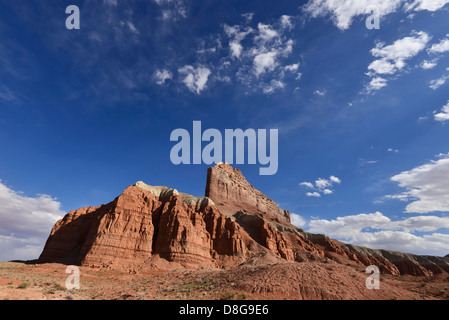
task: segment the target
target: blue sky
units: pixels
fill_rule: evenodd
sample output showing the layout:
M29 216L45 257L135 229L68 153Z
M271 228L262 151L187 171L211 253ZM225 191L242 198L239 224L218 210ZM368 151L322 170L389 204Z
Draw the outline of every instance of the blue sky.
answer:
M259 176L259 165L237 165L251 183L292 213L296 224L308 231L325 233L334 238L371 247L438 255L449 254L449 122L449 0L342 1L317 0L299 1L198 1L178 0L28 1L0 1L0 223L0 260L35 258L39 253L53 223L65 213L77 208L109 202L129 185L141 180L153 185L164 185L199 196L204 194L207 165L173 165L170 160L170 133L179 127L192 131L192 121L201 121L203 129L279 129L279 171L273 176ZM80 30L67 30L65 8L73 4L80 8ZM380 12L380 29L366 29L369 5Z

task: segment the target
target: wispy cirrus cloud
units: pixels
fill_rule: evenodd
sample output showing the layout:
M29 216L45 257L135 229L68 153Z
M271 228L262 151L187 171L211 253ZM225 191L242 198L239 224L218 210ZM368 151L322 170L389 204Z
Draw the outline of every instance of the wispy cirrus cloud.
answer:
M184 0L153 0L161 9L161 19L166 22L175 21L187 17L188 1Z
M261 92L268 95L283 90L286 86L286 78L295 81L299 81L301 77L299 70L300 62L290 60L293 51L294 41L290 34L295 25L295 17L284 15L272 23L255 22L252 14L242 15L243 19L241 24L233 25L223 24L223 32L212 37L206 42L204 38L199 41L201 47L196 50L197 65L204 66L197 70L198 78L190 67L182 66L174 67L170 70L166 69L164 74L159 74L155 79L158 84L164 83L159 77L170 74L174 80L176 71L179 81L185 84L190 91L200 95L206 88L206 82L211 85L218 82L222 83L239 84L246 93Z
M287 35L294 25L293 19L288 16L282 16L274 24L258 23L256 28L249 28L243 29L243 26L233 26L232 28L238 30L245 30L239 34L251 38L247 39L245 47L241 45L236 52L235 37L229 38L229 48L231 57L235 57L237 52L240 60L236 74L236 80L252 90L261 90L266 94L270 94L285 87L284 78L287 74L291 74L298 78L298 71L299 63L287 64L284 62L289 58L293 51L294 40ZM230 28L225 26L226 31Z
M0 100L6 101L9 102L18 101L19 99L17 96L11 89L4 85L0 86Z

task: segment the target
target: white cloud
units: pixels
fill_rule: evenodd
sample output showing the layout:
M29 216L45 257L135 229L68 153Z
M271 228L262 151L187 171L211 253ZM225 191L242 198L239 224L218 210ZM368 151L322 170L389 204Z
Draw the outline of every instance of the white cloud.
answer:
M448 3L449 3L449 0L415 0L413 3L405 5L405 9L408 11L412 9L416 11L422 11L424 10L433 12L438 10L442 8Z
M334 176L330 176L330 181L334 182L335 183L339 184L341 183L341 179L338 179L340 178Z
M231 53L231 57L236 58L240 58L243 50L243 45L242 47L241 43L247 36L253 32L253 29L248 27L243 28L237 25L233 26L228 26L230 25L225 24L223 28L227 36L231 39L229 43Z
M254 13L242 14L242 23L234 25L223 24L222 34L218 34L211 36L217 45L209 49L201 41L202 47L197 52L200 56L197 64L188 65L177 69L182 77L182 82L193 92L199 94L209 82L209 76L214 73L212 80L216 82L239 83L246 94L256 90L268 95L280 91L286 87L285 77L300 79L299 63L286 63L293 50L294 41L288 36L294 25L294 18L286 15L281 16L276 20L269 23L259 22L253 23ZM157 74L158 84L164 84L166 79L171 79L171 73ZM152 0L161 6L175 3L181 0ZM208 60L204 53L213 55L214 60ZM198 64L209 66L194 69L194 66Z
M326 90L318 90L320 89L314 91L315 96L316 95L323 96L326 94Z
M314 185L312 183L308 182L302 182L298 185L302 186L312 189L314 188Z
M293 73L297 71L299 67L299 63L295 63L297 64L293 64L285 66L284 69L288 71L293 72Z
M252 21L254 14L253 12L249 12L249 13L242 14L242 17L245 18L246 22L246 23L250 23Z
M388 148L387 151L390 152L398 153L399 151L399 150L391 148Z
M228 76L222 76L218 75L213 78L216 80L222 82L231 83L231 78Z
M246 25L224 26L224 30L229 40L230 57L233 63L239 64L236 74L237 80L250 90L260 90L266 94L271 94L285 87L283 79L287 72L298 74L299 63L289 64L283 64L284 60L293 52L293 40L286 36L286 34L292 26L292 19L287 16L282 16L272 24L258 23L256 28L254 29Z
M440 153L436 155L435 156L435 157L440 158L446 158L447 156L448 155L444 153Z
M310 0L303 8L304 11L314 18L321 17L330 17L334 23L339 29L344 30L348 29L351 25L356 17L371 15L371 8L375 8L381 18L389 14L397 11L402 5L406 11L414 10L415 11L422 11L424 10L433 12L443 8L449 1L449 0L416 0L412 3L407 0Z
M367 75L373 78L366 88L368 92L381 89L387 85L387 79L383 78L387 75L394 75L406 67L406 61L414 57L423 50L424 50L431 38L427 33L422 31L420 32L413 32L411 36L408 36L401 39L397 40L391 45L386 45L382 42L377 43L376 47L371 50L371 54L376 58L368 67Z
M193 92L199 94L210 83L224 82L236 84L240 84L243 91L247 94L258 91L268 95L281 91L287 86L286 78L299 80L301 76L299 70L300 62L292 62L289 58L293 50L294 41L291 37L291 31L294 26L294 18L284 15L269 23L259 22L253 22L253 13L242 15L242 23L234 25L223 24L221 33L209 36L209 40L214 39L214 47L204 45L206 41L202 41L200 48L196 50L198 62L187 65L181 64L176 67L183 83ZM158 70L155 75L156 83L163 84L174 76L167 70ZM178 2L175 0L152 0L161 5ZM210 77L213 72L214 76Z
M343 239L352 237L366 228L377 228L383 225L390 223L390 219L379 212L369 214L365 214L351 215L343 217L338 217L334 220L315 219L309 222L309 228L310 232L316 232L323 233L330 236L336 236Z
M332 175L328 178L330 179L318 178L314 183L308 182L301 182L299 185L308 189L312 189L313 192L308 192L307 191L306 196L311 197L321 197L321 195L329 195L334 193L334 190L332 190L333 184L340 184L341 180L337 177Z
M187 65L177 70L179 73L184 76L183 82L191 92L195 93L200 94L200 92L206 88L206 85L211 72L207 67L201 66L195 68L189 65Z
M282 28L290 30L293 29L294 26L292 21L292 17L287 15L283 15L280 20L281 26Z
M438 89L440 87L445 84L447 79L449 79L449 77L448 75L444 75L439 78L434 80L431 80L429 84L429 88L433 89L434 90Z
M241 54L241 53L243 49L242 45L239 42L233 41L228 45L230 45L231 55L231 56L236 58L240 58Z
M276 91L285 87L285 84L281 81L273 79L274 80L271 80L269 85L265 85L263 88L263 93L268 94L270 94Z
M133 33L137 35L141 34L140 33L139 31L131 21L122 21L120 22L121 26L125 26Z
M439 113L435 113L434 115L434 119L437 121L445 121L449 120L449 99L446 105L442 107L441 111Z
M290 215L291 223L296 226L302 228L306 223L305 219L301 216L295 213L291 213Z
M427 216L417 216L413 217L407 218L403 220L391 222L389 225L384 227L389 229L396 230L402 230L406 232L412 232L416 231L421 232L428 232L435 231L441 229L445 229L449 228L449 217Z
M337 218L333 220L318 219L314 219L309 222L309 232L318 233L323 233L331 237L357 245L363 246L376 249L386 249L417 254L442 255L446 255L449 250L449 235L435 232L437 230L449 228L449 217L427 216L410 217L402 220L394 221L379 212L374 213L351 215ZM431 234L425 234L421 236L414 235L413 232L434 232Z
M304 7L304 11L314 17L323 17L330 16L334 23L339 29L344 30L348 29L352 23L355 17L370 14L368 9L375 6L379 11L380 17L396 11L403 0L310 0Z
M449 40L448 38L444 38L446 39L442 39L439 43L434 44L427 50L429 54L431 54L449 52ZM449 37L449 34L446 36Z
M328 188L326 187L331 187L331 182L329 180L321 178L320 178L316 180L315 183L316 188L321 189Z
M292 47L293 41L290 39L280 45L276 41L274 45L267 45L267 43L271 38L265 34L259 39L263 39L262 44L252 48L250 54L254 56L253 64L256 77L259 77L261 74L270 72L275 70L280 64L279 58L288 56L292 51Z
M373 70L375 73L382 74L392 74L396 72L397 70L396 65L391 62L385 59L380 59L372 62L368 67L369 70ZM401 62L401 69L404 65L403 62L402 64Z
M416 33L414 36L405 37L396 41L392 44L387 46L383 43L379 43L371 50L371 54L379 59L371 63L368 69L373 71L377 74L392 74L404 68L406 64L405 61L415 56L425 48L431 37L426 33L421 31Z
M426 70L433 69L437 64L437 60L433 60L429 61L430 60L424 60L421 64L420 66L421 68Z
M277 58L276 60L277 55L277 51L270 51L272 52L261 53L255 56L253 61L254 65L254 72L257 77L266 72L273 71L278 65Z
M412 213L425 213L441 211L442 212L449 212L449 153L446 156L415 168L409 171L405 171L392 177L391 180L398 183L400 187L407 189L400 194L386 196L386 198L399 199L410 202L405 208L405 212Z
M278 31L277 31L270 25L259 23L258 26L258 34L255 38L256 43L257 42L261 42L265 44L275 39L280 37L280 35Z
M165 69L161 70L157 70L154 75L155 80L158 85L163 85L167 80L171 80L173 76L173 75L169 70Z
M381 77L375 77L377 78L373 78L367 86L366 88L368 92L370 92L374 90L379 90L384 87L387 86L387 80Z
M369 165L373 165L379 163L379 160L370 160L363 158L359 158L357 162L357 166L361 168L362 167L368 166Z
M60 203L54 199L47 195L39 195L35 198L27 197L14 191L0 182L0 261L16 259L34 259L38 257L53 226L66 212L60 211Z
M428 117L426 116L422 116L418 118L418 122L422 122L428 120Z

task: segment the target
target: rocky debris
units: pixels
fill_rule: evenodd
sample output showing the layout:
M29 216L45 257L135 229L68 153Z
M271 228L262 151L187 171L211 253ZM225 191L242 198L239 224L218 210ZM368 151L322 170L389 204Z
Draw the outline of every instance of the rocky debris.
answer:
M449 258L413 255L385 250L375 250L343 243L320 234L311 234L290 224L290 213L278 207L276 203L252 186L238 169L234 169L228 164L221 163L207 170L206 197L195 197L167 187L151 186L140 181L129 187L118 197L108 204L97 207L88 207L72 211L54 225L40 258L39 262L55 262L106 268L126 269L134 274L145 268L156 268L165 269L174 267L201 268L231 267L243 263L261 265L278 261L301 262L315 261L320 262L334 261L343 265L354 264L360 266L376 265L384 273L395 275L402 274L421 276L449 273Z

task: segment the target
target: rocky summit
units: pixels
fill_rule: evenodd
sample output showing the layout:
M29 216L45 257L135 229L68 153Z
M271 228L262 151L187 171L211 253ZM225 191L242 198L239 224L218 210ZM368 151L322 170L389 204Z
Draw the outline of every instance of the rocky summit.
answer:
M96 267L132 270L136 271L158 268L227 268L245 263L261 265L285 261L294 262L321 262L332 261L343 265L351 264L363 266L376 265L384 273L395 275L404 274L422 276L449 273L449 257L422 256L385 250L376 250L339 242L321 234L311 234L291 224L289 212L278 207L276 203L251 185L240 171L225 163L220 163L208 169L205 197L197 197L163 186L151 186L141 181L126 188L122 194L109 203L96 207L87 207L72 211L54 225L38 262L51 262Z

